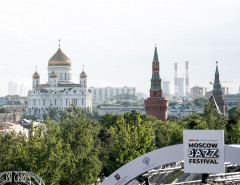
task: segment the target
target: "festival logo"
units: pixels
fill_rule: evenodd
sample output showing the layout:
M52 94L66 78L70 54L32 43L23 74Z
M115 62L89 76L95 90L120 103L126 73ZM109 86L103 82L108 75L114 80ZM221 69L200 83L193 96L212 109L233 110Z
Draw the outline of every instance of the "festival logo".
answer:
M144 157L143 161L142 162L147 165L149 165L150 159L149 157Z

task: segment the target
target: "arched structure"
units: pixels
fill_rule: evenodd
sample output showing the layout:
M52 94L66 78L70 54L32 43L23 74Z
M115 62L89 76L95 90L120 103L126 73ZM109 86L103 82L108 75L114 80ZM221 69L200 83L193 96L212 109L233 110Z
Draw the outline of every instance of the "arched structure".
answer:
M25 171L8 171L4 172L1 172L0 175L0 185L4 185L5 184L14 182L15 183L21 183L29 185L45 185L45 184L41 178L35 174L31 172Z
M163 165L166 164L172 163L185 160L184 159L183 148L183 144L177 144L179 145L175 145L162 148L153 151L145 154L131 161L117 170L108 177L101 185L124 185L145 172ZM228 162L240 165L240 146L238 145L225 145L224 148L224 156L225 162Z

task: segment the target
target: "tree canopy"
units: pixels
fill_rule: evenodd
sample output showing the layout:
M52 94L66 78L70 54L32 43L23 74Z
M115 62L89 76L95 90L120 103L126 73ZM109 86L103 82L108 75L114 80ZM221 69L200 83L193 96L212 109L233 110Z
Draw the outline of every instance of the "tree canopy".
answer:
M107 176L117 169L135 158L155 149L171 145L182 143L183 129L221 129L225 130L225 143L240 143L240 103L228 118L222 116L216 108L213 101L207 101L205 105L205 109L203 114L193 114L181 119L171 119L163 122L152 116L142 115L136 111L129 112L121 115L107 114L101 117L99 121L95 120L93 114L79 108L74 105L60 114L56 111L52 111L52 116L47 116L44 124L34 128L32 126L30 135L27 139L22 133L17 134L15 133L0 134L0 171L17 170L31 171L41 177L46 184L57 184L61 185L70 184L90 184L96 182L100 174L104 174Z

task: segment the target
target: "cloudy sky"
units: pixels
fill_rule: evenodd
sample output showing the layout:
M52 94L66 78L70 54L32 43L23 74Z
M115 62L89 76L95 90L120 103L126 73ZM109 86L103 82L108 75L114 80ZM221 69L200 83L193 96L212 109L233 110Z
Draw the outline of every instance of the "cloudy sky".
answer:
M58 48L58 38L62 40L61 45L62 51L72 60L73 78L76 84L83 64L88 75L88 84L95 87L108 86L135 86L139 92L148 93L151 75L151 65L155 43L157 44L160 63L160 73L162 80L171 80L171 90L173 94L174 62L178 63L180 77L184 77L184 61L189 61L190 86L199 85L211 88L209 84L214 79L215 61L219 61L220 80L225 82L221 85L230 86L230 93L238 92L240 81L240 0L234 0L63 0L5 0L0 2L0 51L1 55L0 68L0 96L7 95L8 80L21 84L23 82L27 89L31 88L32 75L37 64L41 79L41 83L47 83L47 65L48 61Z

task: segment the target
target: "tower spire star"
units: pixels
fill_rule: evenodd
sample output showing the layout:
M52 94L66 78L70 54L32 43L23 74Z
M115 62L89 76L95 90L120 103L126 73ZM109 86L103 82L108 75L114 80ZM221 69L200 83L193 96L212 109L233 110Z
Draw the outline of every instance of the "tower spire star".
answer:
M37 73L37 64L35 67Z

